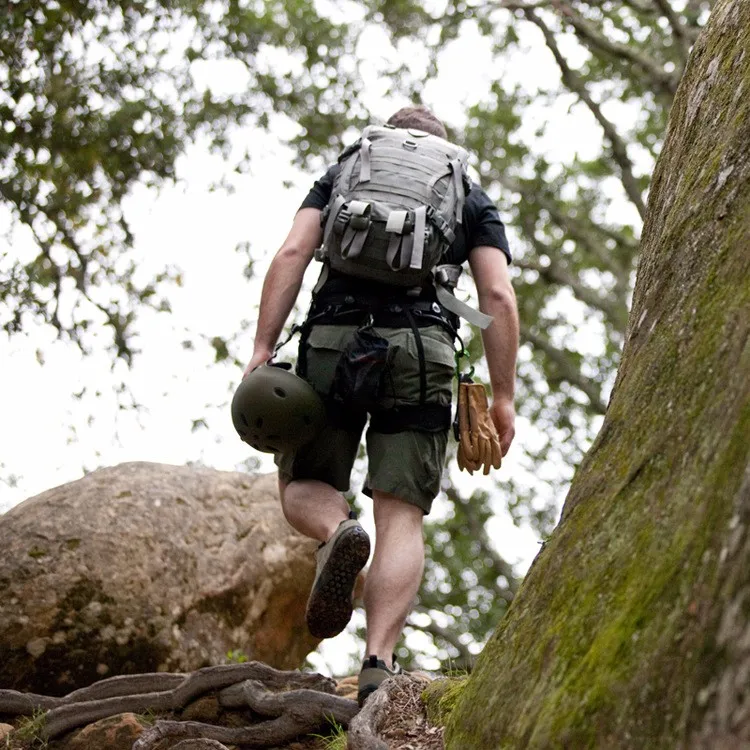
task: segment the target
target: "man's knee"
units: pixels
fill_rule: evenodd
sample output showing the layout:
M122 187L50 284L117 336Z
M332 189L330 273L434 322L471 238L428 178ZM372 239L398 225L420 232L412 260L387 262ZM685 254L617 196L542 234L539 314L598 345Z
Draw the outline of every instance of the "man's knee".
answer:
M406 523L413 527L421 529L424 516L424 512L419 506L400 498L393 494L377 490L373 490L373 511L376 527L382 525L393 523Z

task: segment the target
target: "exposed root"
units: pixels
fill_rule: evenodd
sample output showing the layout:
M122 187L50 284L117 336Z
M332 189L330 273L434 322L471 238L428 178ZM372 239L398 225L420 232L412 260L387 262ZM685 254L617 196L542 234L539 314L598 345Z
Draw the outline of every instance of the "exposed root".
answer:
M267 747L283 744L303 734L322 728L330 719L346 727L358 710L357 703L338 696L308 689L301 689L278 693L267 691L261 682L249 680L242 685L247 707L256 713L272 719L242 728L230 728L195 722L159 721L144 733L133 746L133 750L150 750L166 737L206 738L229 744L257 747Z
M13 690L0 690L0 714L19 716L45 712L40 718L40 733L46 739L51 739L79 727L122 713L165 712L178 711L196 698L208 692L218 692L219 704L224 708L249 708L259 714L276 718L257 726L234 730L193 722L158 722L162 736L179 736L194 739L206 739L233 744L247 744L258 747L279 742L278 737L290 738L297 735L288 733L300 727L299 733L325 728L327 715L346 725L357 710L356 703L335 696L336 682L317 674L277 670L256 661L244 664L208 667L186 675L160 673L113 677L60 698L21 693ZM178 731L167 731L173 724L182 728ZM276 695L268 689L287 691ZM246 732L248 740L242 740L242 732Z

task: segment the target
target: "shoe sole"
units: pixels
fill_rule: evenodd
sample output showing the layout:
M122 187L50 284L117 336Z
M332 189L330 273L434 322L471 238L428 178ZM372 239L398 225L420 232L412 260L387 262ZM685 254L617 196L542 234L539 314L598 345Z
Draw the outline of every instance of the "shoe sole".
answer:
M364 529L355 527L343 533L336 543L311 593L306 614L306 619L309 631L316 638L330 638L342 632L352 617L352 593L358 576L368 559L370 551L369 537Z

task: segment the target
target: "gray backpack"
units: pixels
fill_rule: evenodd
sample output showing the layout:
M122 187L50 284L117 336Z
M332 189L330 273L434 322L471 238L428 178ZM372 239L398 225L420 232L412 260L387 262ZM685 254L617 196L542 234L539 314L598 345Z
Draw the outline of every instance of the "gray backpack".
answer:
M448 289L455 285L459 269L453 266L450 273L442 262L444 253L455 238L455 226L461 223L465 198L471 186L466 170L469 155L464 149L436 136L417 130L395 128L391 126L368 126L362 136L339 157L340 169L334 182L331 198L323 214L324 229L322 246L315 257L326 262L333 270L356 277L413 289L417 293L426 284L436 284L439 300L449 309L483 327L490 321L484 316L455 299Z

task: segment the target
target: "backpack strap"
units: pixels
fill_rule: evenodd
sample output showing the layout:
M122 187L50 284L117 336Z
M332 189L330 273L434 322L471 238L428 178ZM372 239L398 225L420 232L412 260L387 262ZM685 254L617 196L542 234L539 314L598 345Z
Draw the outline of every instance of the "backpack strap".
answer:
M363 137L360 148L360 171L359 182L368 182L371 178L371 157L370 153L371 147L371 142L368 137Z
M463 179L464 171L464 166L462 162L459 158L455 158L450 162L450 166L452 173L453 187L455 191L456 198L455 209L455 220L457 225L462 224L463 212L465 200L465 192Z
M368 235L371 223L369 215L370 214L371 204L365 201L354 200L349 202L347 209L349 216L346 229L341 241L341 255L344 259L355 258L360 255Z
M425 238L426 229L427 207L423 205L414 210L414 219L413 242L409 260L409 267L418 270L422 268Z
M440 304L448 310L483 330L487 328L493 321L493 317L481 312L456 298L452 291L455 287L462 270L460 266L449 264L444 264L435 268L434 277L434 285L437 299Z
M336 220L346 201L342 194L338 194L326 210L327 214L323 235L322 245L321 247L325 248Z

